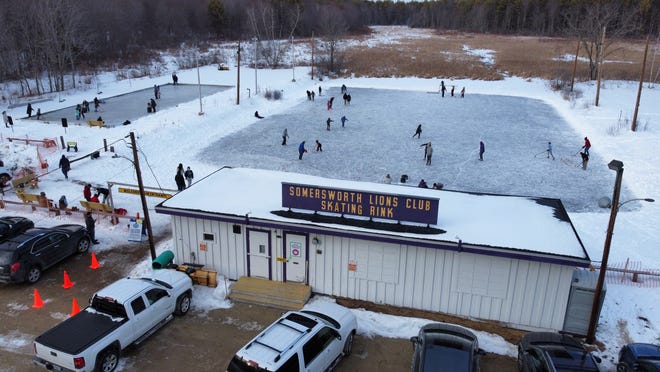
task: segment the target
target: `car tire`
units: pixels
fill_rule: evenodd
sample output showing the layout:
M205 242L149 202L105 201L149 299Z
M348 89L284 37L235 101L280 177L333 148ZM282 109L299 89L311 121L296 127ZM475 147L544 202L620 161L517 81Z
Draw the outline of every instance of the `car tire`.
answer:
M38 282L41 277L42 272L40 267L36 265L32 265L28 270L26 274L26 278L25 279L28 283L33 284L37 282Z
M181 316L185 315L190 310L191 302L191 294L188 292L186 292L179 296L176 303L175 313L176 315Z
M82 237L78 242L76 246L78 248L76 248L78 253L83 253L87 252L91 244L91 242L89 238L85 237Z
M99 372L111 372L115 370L118 364L119 360L119 354L117 350L113 348L109 348L100 353L97 359L95 370Z
M627 372L629 371L625 364L621 363L620 362L617 366L617 372Z
M352 346L354 337L354 333L352 332L347 336L343 349L343 353L345 357L347 357L351 355L352 351Z

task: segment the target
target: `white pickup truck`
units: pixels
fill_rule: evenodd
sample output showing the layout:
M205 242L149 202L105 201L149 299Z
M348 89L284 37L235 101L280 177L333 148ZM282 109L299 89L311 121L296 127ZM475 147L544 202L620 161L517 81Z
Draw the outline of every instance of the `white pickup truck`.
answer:
M121 351L131 344L138 344L172 319L174 314L183 316L190 309L192 294L192 280L186 273L164 268L147 277L121 279L100 290L91 298L89 306L74 316L62 322L36 338L34 342L35 356L33 360L35 364L42 366L49 370L64 371L112 371L117 367Z

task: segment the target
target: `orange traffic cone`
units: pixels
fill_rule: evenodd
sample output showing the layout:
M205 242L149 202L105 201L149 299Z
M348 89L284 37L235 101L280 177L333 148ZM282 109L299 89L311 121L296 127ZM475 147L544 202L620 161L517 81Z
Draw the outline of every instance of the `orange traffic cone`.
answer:
M76 298L74 297L72 301L72 308L70 316L73 316L79 313L80 311L80 309Z
M74 286L74 284L70 279L66 270L64 270L64 282L62 286L63 288L68 289Z
M98 261L97 260L96 256L94 252L92 252L91 255L92 259L91 260L91 264L89 267L89 268L94 269L96 269L100 267L100 265Z
M37 289L35 287L34 292L34 301L32 307L33 308L42 308L44 304L44 303L41 298Z

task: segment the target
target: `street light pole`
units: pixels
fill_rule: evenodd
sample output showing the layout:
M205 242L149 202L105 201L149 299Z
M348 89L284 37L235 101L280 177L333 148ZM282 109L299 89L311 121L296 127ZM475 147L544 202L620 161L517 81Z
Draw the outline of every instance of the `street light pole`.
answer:
M142 206L144 214L144 220L146 229L148 234L148 238L151 256L154 261L156 258L156 254L154 241L145 194L141 174L138 158L137 148L134 133L130 132L130 137L134 160L134 165L137 177Z
M619 208L619 201L623 170L623 163L617 160L613 160L608 164L608 168L617 172L613 194L610 217L605 240L602 260L593 302L592 307L589 326L587 334L586 342L590 344L594 343L596 329L598 321L599 309L602 296L602 291L609 255L610 248L616 216Z

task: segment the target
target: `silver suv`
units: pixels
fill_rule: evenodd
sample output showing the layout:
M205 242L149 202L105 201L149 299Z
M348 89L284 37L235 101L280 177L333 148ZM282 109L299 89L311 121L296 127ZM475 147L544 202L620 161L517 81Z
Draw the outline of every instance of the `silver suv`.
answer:
M354 336L357 328L357 319L348 309L333 303L316 303L314 308L297 311L291 311L286 313L237 352L227 368L227 372L263 372L268 371L277 372L325 371L330 370L338 364L342 356L350 355Z

